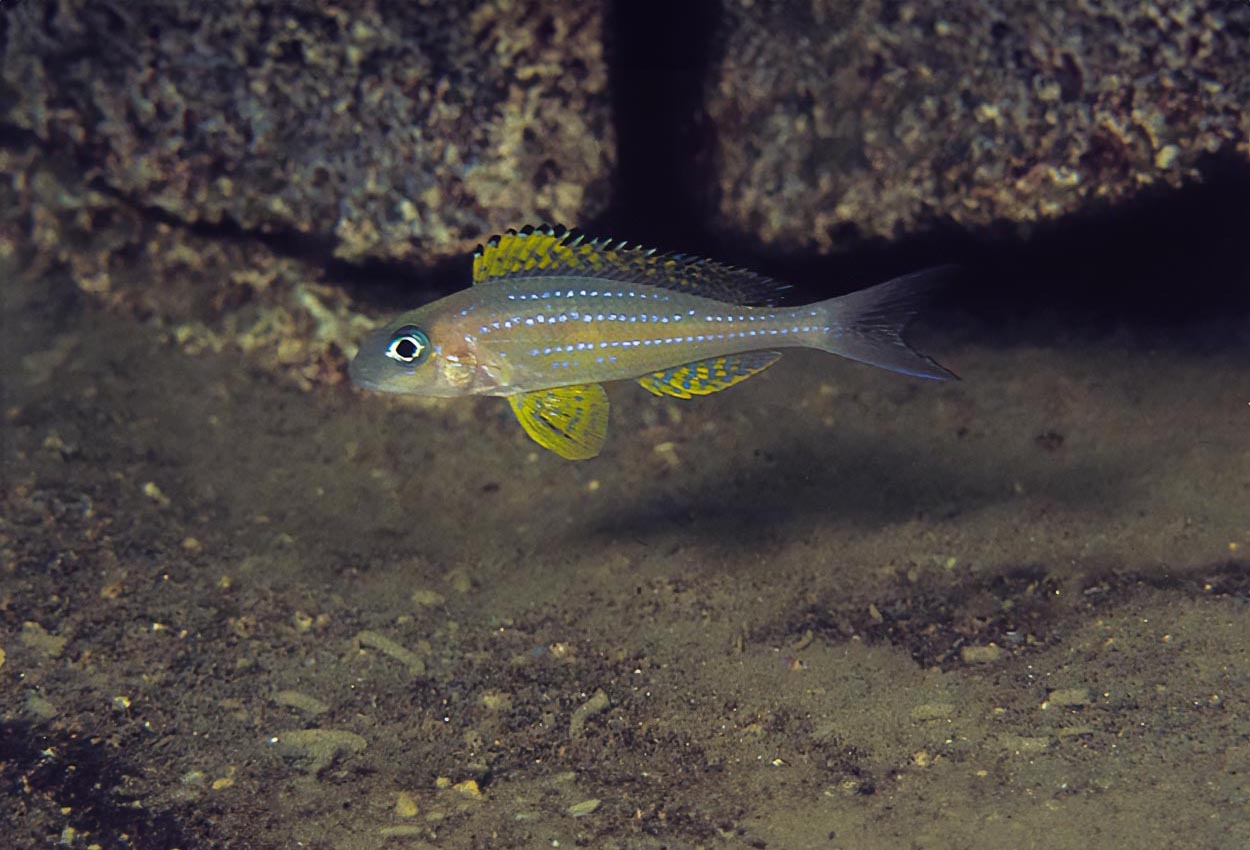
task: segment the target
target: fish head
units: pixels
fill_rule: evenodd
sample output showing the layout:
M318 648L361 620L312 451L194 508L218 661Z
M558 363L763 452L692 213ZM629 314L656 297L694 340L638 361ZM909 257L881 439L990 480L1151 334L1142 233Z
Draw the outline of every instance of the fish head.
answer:
M418 309L405 314L368 334L350 365L349 374L354 384L362 388L381 392L440 397L453 397L472 393L477 364L471 340L430 310Z

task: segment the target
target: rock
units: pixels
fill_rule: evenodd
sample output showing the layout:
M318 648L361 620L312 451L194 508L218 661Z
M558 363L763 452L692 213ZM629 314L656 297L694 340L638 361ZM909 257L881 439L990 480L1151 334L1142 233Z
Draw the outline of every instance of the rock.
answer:
M578 818L588 816L598 809L601 804L600 800L596 798L591 798L572 805L567 810L567 814L574 818Z
M50 634L41 624L31 621L25 621L22 626L21 639L24 646L38 653L50 658L59 658L62 654L69 638Z
M417 589L412 593L411 598L413 604L420 608L438 606L444 604L445 598L443 595L429 589Z
M329 710L329 705L313 697L294 690L284 690L274 693L273 700L276 704L297 709L311 716L322 714Z
M58 715L59 711L56 705L35 691L27 691L25 702L25 711L28 716L38 721L45 722L54 718Z
M396 802L394 810L397 816L407 818L415 817L419 812L419 806L414 796L410 792L402 791L397 796Z
M1002 656L1002 651L996 644L990 644L983 646L974 646L968 645L961 648L961 660L967 664L980 664L991 663L998 660Z
M577 738L581 736L588 718L604 711L610 707L610 701L603 689L598 689L591 698L574 711L570 721L569 732L570 738Z
M1043 708L1050 707L1064 707L1073 708L1087 706L1091 701L1089 688L1069 688L1067 689L1057 689L1050 692L1045 703L1043 703Z
M509 710L512 705L512 699L511 695L503 692L495 691L487 691L482 694L480 698L481 703L488 711L495 712L500 712Z
M422 676L425 671L425 663L417 654L389 638L374 631L364 630L357 634L356 641L363 647L373 648L399 661L408 667L413 676Z
M304 760L309 773L318 774L343 756L363 752L367 746L366 740L359 735L346 730L324 729L304 729L285 732L271 738L271 742L282 756Z
M468 779L450 786L452 790L462 795L471 799L481 799L483 796L477 781L472 779Z
M298 0L275 6L258 0L231 0L195 8L166 0L146 0L123 7L92 3L66 4L46 16L35 3L8 13L0 78L16 96L0 121L32 132L43 148L76 156L105 186L135 203L191 223L228 223L248 230L316 235L344 259L432 260L464 251L503 226L552 219L572 222L596 215L607 201L606 184L615 157L602 46L603 3L547 4L534 0L391 4L370 0L345 6Z
M830 0L725 3L725 49L708 87L708 113L716 129L721 225L775 247L829 252L852 232L885 239L943 217L965 228L983 228L1001 220L1021 226L1074 212L1094 200L1121 200L1151 183L1177 184L1196 175L1200 159L1219 150L1246 160L1250 117L1250 46L1241 27L1225 27L1225 18L1244 12L1240 4L1135 2L1018 4L918 2L867 4Z

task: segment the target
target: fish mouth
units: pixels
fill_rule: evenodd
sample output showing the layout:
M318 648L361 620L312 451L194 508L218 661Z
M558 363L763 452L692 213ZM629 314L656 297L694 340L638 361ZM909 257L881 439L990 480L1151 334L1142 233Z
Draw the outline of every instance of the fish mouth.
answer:
M362 389L378 391L384 389L378 373L379 360L386 360L381 353L387 341L385 330L377 330L370 333L362 342L357 353L348 366L348 374L353 384Z
M359 388L367 390L373 390L377 389L375 381L367 375L366 371L360 366L360 360L358 356L352 360L349 365L348 370L349 377L353 385Z

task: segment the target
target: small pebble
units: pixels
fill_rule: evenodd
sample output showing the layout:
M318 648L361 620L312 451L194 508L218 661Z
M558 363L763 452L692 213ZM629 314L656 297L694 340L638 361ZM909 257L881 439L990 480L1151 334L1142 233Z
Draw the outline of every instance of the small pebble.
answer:
M451 786L453 790L462 795L474 799L482 799L482 793L476 780L468 779Z
M446 574L445 579L450 586L458 593L465 594L472 590L473 583L467 572L462 569L453 569Z
M143 484L142 489L143 494L161 507L168 507L171 503L170 499L165 495L161 489L155 482L150 481Z
M590 699L574 711L570 721L569 733L571 738L577 738L582 734L586 722L588 718L604 711L610 707L610 701L603 689L598 689Z
M287 707L294 708L311 716L322 714L329 710L329 705L313 697L294 690L284 690L273 694L273 700L276 704Z
M486 709L493 712L505 711L512 707L512 699L510 695L505 693L494 691L487 691L481 695L481 702Z
M367 746L366 740L359 735L345 730L325 729L305 729L285 732L274 737L271 742L283 756L304 760L310 773L316 774L333 764L339 757L363 752Z
M26 621L22 625L21 639L24 646L51 658L57 658L62 654L67 643L67 638L50 634L43 626L36 622Z
M408 792L405 791L398 794L395 807L395 812L397 816L407 818L413 817L417 815L419 811L418 805L414 797Z
M593 813L600 806L601 802L598 798L591 798L572 805L567 810L567 814L575 818L584 817Z
M1088 688L1056 689L1050 693L1046 701L1042 705L1043 709L1049 706L1062 707L1081 707L1090 704L1090 692Z
M965 646L961 648L961 657L964 663L975 664L991 663L998 660L1003 652L997 645L992 643L984 646Z
M406 665L414 676L422 676L425 671L425 665L422 659L413 652L405 647L379 633L369 630L365 630L357 633L356 640L361 646L373 648L385 654Z
M34 691L27 692L25 703L25 710L28 715L40 721L47 721L53 719L58 714L58 710L54 704Z
M1181 152L1179 147L1175 145L1166 145L1156 153L1154 159L1156 167L1162 170L1167 170L1172 168L1180 158Z
M411 598L412 603L419 607L433 607L441 605L445 602L445 597L435 591L428 589L418 589L412 593Z

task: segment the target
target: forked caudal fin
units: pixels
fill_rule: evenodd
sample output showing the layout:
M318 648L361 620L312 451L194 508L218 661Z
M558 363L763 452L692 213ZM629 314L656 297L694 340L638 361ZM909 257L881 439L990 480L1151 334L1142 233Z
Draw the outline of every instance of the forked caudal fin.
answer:
M958 377L930 358L910 348L902 337L902 332L910 320L938 288L947 282L958 269L954 266L941 266L905 275L875 286L822 302L814 306L825 310L830 332L814 345L822 350L907 375L940 380Z

